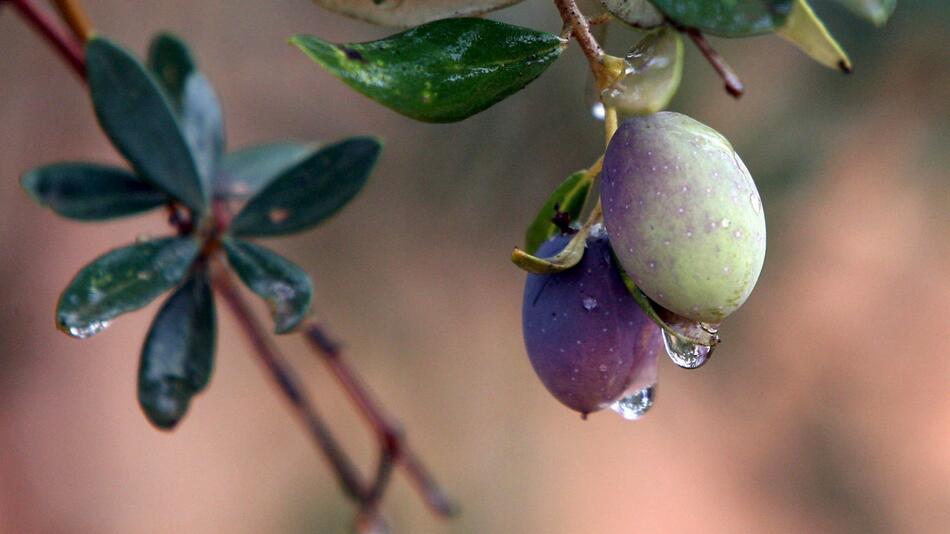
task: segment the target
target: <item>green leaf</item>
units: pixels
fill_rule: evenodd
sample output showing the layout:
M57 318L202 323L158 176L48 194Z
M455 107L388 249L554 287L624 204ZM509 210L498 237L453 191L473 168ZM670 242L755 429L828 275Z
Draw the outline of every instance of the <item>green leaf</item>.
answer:
M80 338L90 337L107 327L110 320L117 316L143 307L165 291L178 284L185 275L199 252L199 242L190 238L168 237L140 242L108 252L80 270L61 295L57 308L57 326L70 335Z
M105 220L140 213L164 204L170 200L167 195L123 169L104 165L71 162L53 164L34 169L24 174L20 183L36 202L65 217L81 220Z
M193 72L186 80L183 92L180 118L182 129L203 184L204 190L211 191L214 177L225 149L225 136L222 111L216 95L210 83L200 72Z
M523 0L315 0L316 3L329 10L379 25L405 27L417 26L431 21L450 17L475 16L518 3Z
M186 140L166 97L153 78L131 54L104 38L96 37L86 43L86 58L88 79L94 107L101 126L114 145L132 165L140 177L166 192L197 212L203 211L206 205L206 194Z
M626 56L627 73L602 92L602 100L605 105L615 107L622 113L629 115L643 115L655 113L665 108L676 93L681 80L683 65L683 41L679 33L671 28L666 27L648 34L636 44Z
M309 144L294 142L276 142L244 148L224 156L215 185L215 194L220 197L237 199L248 198L270 183L286 170L313 154L317 148L317 144Z
M836 0L857 15L869 21L878 26L883 26L891 16L895 9L897 4L897 0Z
M651 2L672 20L681 25L698 29L711 34L726 37L742 37L767 33L771 32L783 24L792 7L793 0L651 0Z
M148 60L148 67L164 88L176 109L180 109L186 80L190 74L197 69L188 46L178 37L170 33L159 33L153 39L149 47Z
M777 29L777 34L793 43L808 55L823 65L850 73L852 69L851 62L840 46L830 34L805 0L795 0L793 8L784 25Z
M651 29L662 25L666 22L663 14L648 0L601 0L599 3L618 19L634 27L641 29Z
M229 263L245 284L268 304L275 323L275 333L282 334L289 332L305 318L309 310L312 296L312 285L309 276L296 265L266 248L241 240L226 238L223 242Z
M167 299L154 319L143 346L140 362L138 384L138 400L145 414L154 425L162 429L171 429L180 421L187 411L192 397L205 388L210 379L214 361L216 329L214 302L206 268L195 272L185 283Z
M315 61L354 89L401 114L425 122L452 122L461 120L480 112L519 90L539 76L560 55L565 42L556 35L483 19L456 18L433 22L378 41L335 45L311 36L298 35L290 40Z
M559 232L558 228L552 221L557 209L567 213L571 222L577 221L580 215L592 183L592 177L585 169L572 174L557 187L547 200L526 232L525 237L525 251L529 254L534 254L542 244Z
M378 140L367 137L353 137L322 149L285 171L250 200L232 221L231 230L235 236L272 236L294 233L313 227L334 214L355 197L365 183L378 157L381 146Z

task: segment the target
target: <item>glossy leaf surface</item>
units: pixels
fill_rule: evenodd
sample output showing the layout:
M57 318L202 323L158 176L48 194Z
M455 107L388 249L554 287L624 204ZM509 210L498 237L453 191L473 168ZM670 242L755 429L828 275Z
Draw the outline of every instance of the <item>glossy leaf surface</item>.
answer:
M148 55L148 67L166 91L176 109L180 109L182 97L188 76L196 70L195 62L187 45L175 35L168 33L159 33L151 42Z
M301 322L309 311L312 295L312 285L309 276L301 269L291 262L266 248L247 242L235 239L225 239L224 244L229 263L245 284L255 293L267 302L274 320L276 333L281 334L289 332Z
M138 400L145 414L154 425L163 429L171 429L180 421L187 411L192 397L208 384L213 366L216 330L214 301L206 269L196 272L176 291L165 302L152 323L141 353L138 382Z
M318 224L338 211L352 199L363 187L378 157L381 147L377 140L369 137L354 137L323 148L284 172L250 200L232 222L231 231L236 236L269 236L289 234L307 229Z
M475 16L518 3L523 0L315 0L317 4L332 11L379 25L403 27L417 26L431 21L453 17Z
M105 220L139 213L152 209L169 201L169 197L149 184L140 180L129 172L121 168L87 163L59 163L37 168L23 175L21 183L25 190L40 204L65 217L81 220Z
M334 44L306 35L295 36L291 41L316 62L354 89L401 114L425 122L452 122L461 120L484 110L522 88L536 78L560 55L564 43L558 36L489 20L469 18L436 21L381 40L366 43Z
M221 197L241 199L251 197L285 171L311 155L316 151L318 145L286 141L253 146L227 154L223 159L219 175L215 183L215 194Z
M189 238L168 237L140 242L108 252L80 270L61 295L57 308L57 324L60 329L75 337L88 337L105 328L110 320L121 314L141 308L181 281L199 252L199 242Z
M741 37L771 32L783 24L792 7L793 0L651 0L667 17L681 25L698 29L711 34L726 37Z
M141 178L153 184L196 211L203 211L206 203L201 181L189 148L176 118L165 95L153 78L131 54L104 38L96 37L86 43L86 58L88 79L94 107L101 126L113 144L128 160Z
M525 251L530 254L534 254L542 244L559 232L558 227L551 221L557 210L566 213L572 223L577 221L580 215L592 183L592 178L585 169L572 174L558 186L547 200L526 232L525 239Z

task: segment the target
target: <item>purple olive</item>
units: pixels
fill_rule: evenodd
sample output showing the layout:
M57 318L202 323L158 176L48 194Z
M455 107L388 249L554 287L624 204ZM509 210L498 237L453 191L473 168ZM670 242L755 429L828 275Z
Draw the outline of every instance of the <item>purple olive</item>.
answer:
M523 331L526 348L534 370L551 394L568 407L585 414L605 408L633 389L640 389L653 385L656 379L656 359L664 350L660 329L644 314L628 291L613 260L607 236L601 227L596 227L588 239L584 256L578 265L561 273L546 275L529 274L526 281L523 306ZM560 251L569 240L569 236L557 236L544 244L538 251L538 256L549 257Z

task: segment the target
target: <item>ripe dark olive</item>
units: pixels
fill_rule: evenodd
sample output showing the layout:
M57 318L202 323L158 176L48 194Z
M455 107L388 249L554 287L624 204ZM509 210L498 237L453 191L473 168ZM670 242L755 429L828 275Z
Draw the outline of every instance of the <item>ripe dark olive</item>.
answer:
M607 407L632 389L641 389L653 385L656 379L656 359L664 350L660 329L643 313L628 291L613 261L607 235L599 226L589 237L583 258L578 265L561 273L546 275L528 274L523 305L523 331L526 348L535 372L552 395L568 407L585 414ZM560 251L570 239L566 236L557 236L544 244L537 254L547 258Z

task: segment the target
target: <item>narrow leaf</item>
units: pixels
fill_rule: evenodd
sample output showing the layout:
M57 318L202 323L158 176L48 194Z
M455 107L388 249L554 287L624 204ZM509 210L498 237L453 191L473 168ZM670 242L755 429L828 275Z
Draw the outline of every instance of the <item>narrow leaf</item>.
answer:
M556 35L483 19L456 18L432 22L378 41L335 45L311 36L299 35L290 40L316 62L354 89L401 114L425 122L452 122L461 120L484 110L522 88L540 75L560 55L565 42Z
M54 164L33 169L22 176L21 184L36 202L65 217L81 220L105 220L140 213L164 204L170 200L167 195L123 169L104 165L71 162Z
M778 34L794 44L811 57L823 65L841 70L847 73L852 71L851 62L840 46L830 34L805 0L796 0L792 11L784 25L776 30Z
M229 264L249 288L267 302L275 323L275 330L277 334L287 333L297 326L306 316L309 310L312 296L312 285L309 276L301 269L291 262L266 248L244 241L228 238L223 241Z
M365 183L377 159L381 146L378 140L366 137L354 137L324 148L287 170L251 199L232 221L231 230L235 236L274 236L298 232L314 226L334 214L355 197Z
M792 8L793 0L677 0L651 0L652 3L670 19L681 25L697 29L710 34L725 37L742 37L772 32L784 23Z
M572 223L577 221L580 215L592 183L592 177L585 169L572 174L557 187L539 211L535 219L526 231L525 240L525 251L530 254L535 254L539 247L550 238L559 232L559 228L551 221L558 211L566 213Z
M199 251L199 242L189 238L168 237L140 242L108 252L80 270L61 295L57 308L57 324L60 329L75 337L84 338L103 330L114 317L143 307L165 291L178 284L186 274Z
M94 107L101 126L114 145L132 165L138 175L182 202L195 211L202 212L206 205L206 196L188 145L166 97L152 77L131 54L104 38L96 37L86 43L86 56L88 79Z
M195 272L185 283L167 299L153 321L143 346L140 362L138 384L138 400L145 414L154 425L162 429L171 429L180 421L187 411L192 397L205 388L210 379L214 358L216 330L214 301L206 269L202 269Z
M212 184L225 148L225 136L222 111L216 95L210 83L200 72L193 72L186 80L183 92L180 118L183 132L202 181L204 190L209 191L213 188Z
M318 145L293 142L275 142L246 148L227 154L223 159L220 171L215 183L215 193L218 197L233 199L245 199L251 197L275 179L282 173L311 155L316 151Z
M515 4L523 0L314 0L317 4L329 10L379 25L405 27L417 26L430 21L451 17L474 16Z
M178 37L170 33L159 33L153 39L149 47L148 60L148 67L164 88L176 109L180 109L186 81L189 75L196 70L195 62L192 57L189 47Z
M836 0L841 4L848 8L854 13L878 26L883 26L891 16L895 9L897 4L897 0Z
M670 28L663 28L647 35L636 44L626 55L625 60L627 65L626 72L623 76L602 92L602 100L605 105L617 108L619 112L630 115L643 115L655 113L665 108L676 93L680 83L683 67L683 42L680 33Z
M600 0L600 4L618 19L634 27L641 29L651 29L662 25L666 23L664 15L648 0Z

